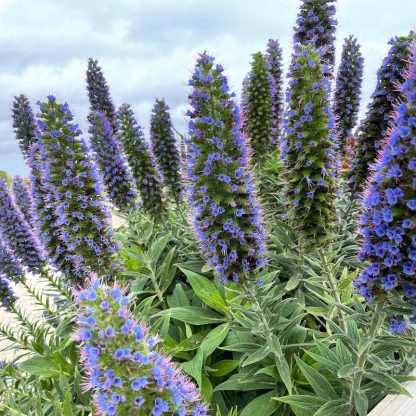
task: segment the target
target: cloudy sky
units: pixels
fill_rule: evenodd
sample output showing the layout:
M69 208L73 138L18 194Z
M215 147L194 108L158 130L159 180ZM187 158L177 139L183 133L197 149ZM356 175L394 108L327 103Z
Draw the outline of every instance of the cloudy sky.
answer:
M85 85L86 62L89 56L99 59L109 83L114 101L118 104L125 102L132 103L140 122L147 132L152 104L155 98L164 97L170 105L176 128L185 130L186 97L188 92L187 83L198 51L208 50L226 67L233 90L240 92L242 79L248 71L252 52L265 49L268 38L278 38L283 48L286 63L290 54L292 30L300 0L58 0L0 0L0 169L13 174L26 174L26 169L13 134L10 109L14 94L25 93L33 103L52 92L60 100L69 103L79 123L84 126L88 106ZM415 26L416 4L415 0L339 0L337 7L338 28L337 39L337 54L339 58L343 39L351 33L358 37L365 60L365 73L363 99L365 105L375 85L376 72L387 50L387 41L392 36L406 33Z

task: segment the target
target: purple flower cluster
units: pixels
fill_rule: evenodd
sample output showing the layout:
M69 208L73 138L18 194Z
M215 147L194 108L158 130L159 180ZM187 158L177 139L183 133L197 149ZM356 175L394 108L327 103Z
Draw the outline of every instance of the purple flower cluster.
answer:
M16 175L13 179L12 185L12 189L15 202L25 219L33 229L35 226L34 214L33 209L34 205L31 191L28 186L20 176Z
M0 234L0 276L8 279L12 281L19 281L24 274L22 265L19 260L7 244L3 237Z
M40 154L38 144L31 145L28 163L30 170L30 179L34 205L35 221L36 225L35 230L47 254L48 263L56 269L64 273L67 278L71 279L76 275L76 271L72 261L72 256L66 251L66 247L60 236L60 229L58 225L58 217L55 213L55 197L50 186L48 186L44 177L44 171L42 168L43 162Z
M87 372L86 387L94 392L94 401L97 414L106 416L136 414L156 416L168 415L183 416L207 416L207 408L201 400L199 392L193 383L177 367L171 360L156 349L158 338L150 335L148 328L136 321L130 311L128 298L117 285L110 287L103 285L97 278L92 277L90 285L74 294L80 309L79 328L73 338L81 343L81 353L83 364Z
M181 166L179 153L177 147L168 106L163 99L161 100L156 100L151 116L150 131L150 136L152 145L152 149L162 173L165 185L168 189L172 197L176 200L181 200L182 183L180 171Z
M273 120L271 89L272 89L272 78L269 73L267 63L264 56L260 51L253 55L253 60L251 64L251 71L248 78L247 93L247 110L248 108L247 132L252 150L252 159L255 163L274 150L274 145L272 135L272 118Z
M275 147L281 134L281 128L283 113L283 73L282 54L282 50L278 41L278 40L269 39L265 56L267 63L271 81L271 99L272 121L272 142Z
M321 62L328 66L327 76L332 77L332 71L335 61L335 48L334 44L337 21L335 17L336 10L334 4L335 0L302 0L301 6L294 29L294 43L298 43L305 45L309 43L313 44L317 48L323 48L325 49L321 57Z
M214 63L214 58L203 52L199 57L191 81L192 91L188 97L192 108L186 113L190 117L189 126L189 139L187 139L187 175L190 182L189 190L189 202L191 206L191 222L203 251L208 258L208 263L220 277L220 281L238 281L245 278L253 277L257 269L263 267L267 261L265 255L265 233L262 222L261 207L257 198L254 184L250 171L250 155L245 136L241 132L240 110L233 99L234 94L230 94L227 78L223 73L222 65Z
M289 77L289 88L286 95L287 105L287 111L284 122L284 135L282 139L282 155L285 164L286 192L290 203L289 216L292 220L295 227L303 237L304 243L313 244L321 244L327 237L333 225L335 204L335 182L336 156L334 150L336 139L332 132L334 123L329 104L330 87L328 78L324 75L320 52L311 45L304 46L298 45L291 65Z
M37 271L44 263L44 254L39 241L19 210L10 194L5 181L0 178L0 232L9 247L24 266L27 266L30 271Z
M366 190L364 200L365 211L361 218L362 233L365 238L359 255L360 259L369 261L369 265L364 270L354 285L368 302L381 295L395 291L413 308L413 320L416 314L416 44L414 44L410 69L405 76L405 80L399 89L404 100L395 107L395 128L391 130L386 140L380 157L374 168L374 172ZM391 327L396 330L403 330L406 326L401 317L395 317Z
M352 131L355 126L360 105L361 87L363 76L363 70L364 60L361 54L360 46L352 35L344 40L344 42L340 65L338 71L334 96L333 110L336 121L336 126L339 140L342 145L342 153L347 156L347 141L352 135Z
M109 198L118 209L125 211L135 206L137 198L134 182L131 173L124 155L122 146L117 135L114 133L110 123L104 113L98 112L94 112L89 115L90 126L89 130L91 146L94 152L95 159L100 169Z
M17 297L14 291L13 292L13 287L11 281L5 277L0 274L0 307L2 307L7 311L11 311L13 307L14 302L16 301Z
M113 129L116 129L116 110L111 98L109 88L102 71L97 61L92 58L89 58L86 76L87 88L91 112L97 112L104 113L107 117Z
M117 114L118 126L118 132L122 141L133 176L136 181L136 186L141 196L144 210L155 218L159 218L165 211L165 205L162 192L162 187L155 163L146 142L142 131L134 116L132 109L129 104L123 104L119 109Z
M59 237L65 245L66 256L71 259L76 271L76 277L81 280L91 272L97 272L110 278L120 268L120 262L116 254L119 248L113 237L113 232L110 228L110 213L107 207L107 201L102 197L101 180L90 157L89 150L85 142L79 137L82 133L78 125L73 123L73 116L67 104L57 104L55 97L50 95L46 102L39 103L40 111L38 122L39 134L39 153L44 185L50 192L53 198L52 205L53 212L57 219L55 224L59 229Z
M34 116L32 112L28 98L24 94L14 97L14 100L12 110L13 125L17 140L19 144L22 153L26 160L29 156L30 146L36 141L35 137L36 131L36 124Z
M377 84L365 118L358 129L357 136L356 154L352 161L350 170L347 174L348 186L354 191L358 191L362 190L370 174L372 164L374 163L381 149L381 145L388 132L389 128L392 127L392 112L395 104L401 97L401 93L396 86L402 83L409 64L410 45L415 38L414 31L407 36L395 37L388 42L391 46L388 54L383 61L382 65L377 74Z

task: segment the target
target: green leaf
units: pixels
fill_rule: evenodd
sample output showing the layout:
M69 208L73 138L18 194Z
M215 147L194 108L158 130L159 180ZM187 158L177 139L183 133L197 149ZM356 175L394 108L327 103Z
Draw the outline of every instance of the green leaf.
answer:
M250 355L243 361L242 366L243 367L250 365L262 360L270 354L270 347L266 344L267 345L262 346L259 350Z
M337 377L340 378L348 378L350 377L356 372L357 368L355 364L353 363L349 364L347 364L341 367L337 372Z
M209 370L212 376L217 377L222 377L230 373L234 370L239 366L239 360L222 360L217 362L210 366L210 370Z
M268 416L272 415L276 411L277 411L280 406L280 404L275 401L271 400L276 394L272 391L257 397L248 404L243 410L239 416L254 416L252 415L261 416Z
M404 387L390 375L386 373L380 372L373 370L367 370L365 373L366 376L371 379L382 385L387 387L397 393L405 395L408 397L412 398L412 396L406 388Z
M156 268L156 265L159 258L165 248L171 237L169 233L160 237L153 243L149 249L149 252L150 260L154 268Z
M277 337L273 336L271 340L268 343L269 346L272 352L274 353L276 366L283 383L284 383L290 395L292 391L292 383L291 370L285 356L284 355L279 341Z
M291 291L295 289L298 285L300 280L300 275L297 273L293 275L292 276L287 283L285 288L287 291Z
M273 399L281 402L289 404L290 406L294 406L298 407L302 409L310 410L314 408L318 409L320 407L324 405L327 401L327 399L315 396L309 395L288 395L290 396L273 397Z
M201 307L193 306L186 307L176 307L162 311L154 315L153 317L168 315L172 318L189 324L196 325L201 325L224 322L224 318L220 315L213 311Z
M200 346L200 350L204 352L204 360L215 351L219 347L226 337L228 333L229 329L229 323L225 323L220 325L215 328L205 337Z
M211 281L204 277L192 271L185 269L180 268L186 276L194 291L199 298L205 303L209 306L218 311L228 316L229 312L228 307L225 301L221 296L215 285Z
M344 399L336 399L338 400L333 400L329 401L319 408L319 410L313 415L316 416L343 416L348 415L350 410L351 410L351 406L348 402L347 404Z
M180 364L180 366L184 371L195 379L199 387L200 385L201 388L202 382L202 374L201 370L203 365L204 360L203 355L203 353L200 349L192 360Z
M338 396L334 389L325 377L312 367L302 361L299 357L295 356L297 364L307 380L310 385L317 395L321 397L328 397L337 400Z
M359 390L353 392L353 397L355 408L359 416L365 416L367 415L368 407L368 399L365 393Z
M73 416L72 402L72 398L71 391L69 390L66 395L65 399L63 403L62 412L62 416Z
M60 369L57 363L53 360L49 358L36 356L29 359L20 364L19 367L22 371L29 373L29 374L45 378L58 377L60 373Z

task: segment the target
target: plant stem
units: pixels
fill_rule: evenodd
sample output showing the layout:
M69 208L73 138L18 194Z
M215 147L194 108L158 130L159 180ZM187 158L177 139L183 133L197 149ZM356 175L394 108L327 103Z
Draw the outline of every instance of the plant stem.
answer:
M356 367L356 371L353 377L351 384L350 398L349 401L352 406L352 409L350 415L353 416L356 414L354 404L354 393L360 390L363 375L369 352L370 352L372 345L379 327L379 323L381 319L385 301L385 299L380 299L376 304L373 316L369 326L367 334L369 340L364 350L358 356Z
M330 270L329 271L328 262L326 256L322 247L318 251L323 266L324 272L326 276L333 296L335 300L338 304L341 304L341 300L339 292L337 286L336 280ZM336 307L340 317L340 324L344 332L346 333L347 327L344 313L338 306Z
M152 267L149 263L148 267L150 271L150 278L152 282L154 289L160 302L164 305L166 305L161 291L155 275L153 271Z
M249 298L252 305L252 308L256 315L263 330L262 332L267 340L270 341L272 340L272 331L264 314L258 300L255 292L252 286L246 277L243 281L243 286Z

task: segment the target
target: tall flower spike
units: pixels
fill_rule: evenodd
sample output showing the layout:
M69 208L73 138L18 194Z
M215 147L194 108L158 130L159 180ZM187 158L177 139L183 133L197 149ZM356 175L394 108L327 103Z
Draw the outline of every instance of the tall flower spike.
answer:
M348 141L352 135L352 131L355 126L360 105L361 87L363 76L363 66L364 62L357 39L351 35L344 40L343 50L336 80L336 85L334 95L333 110L336 122L336 127L343 156L348 156Z
M249 127L248 122L249 124L249 108L248 95L248 91L250 76L250 71L245 77L243 80L242 86L241 97L241 116L242 132L246 135L248 135Z
M67 255L71 257L76 270L78 279L83 280L91 271L97 272L110 278L119 268L119 260L116 255L118 247L113 238L113 232L110 228L110 213L106 205L107 201L103 198L100 183L101 179L97 174L95 167L92 162L85 142L79 137L82 133L77 124L73 124L73 117L67 104L57 104L55 97L50 95L46 102L40 103L40 111L38 123L40 132L39 137L39 149L44 173L45 185L51 192L55 199L55 212L60 233L60 237L66 246Z
M19 260L7 244L3 237L0 234L0 276L7 277L9 280L17 282L24 274L22 265Z
M118 111L118 131L124 147L132 172L134 179L136 180L137 188L140 193L144 210L155 218L159 218L165 210L161 185L155 163L151 155L142 131L134 116L132 109L128 104L123 104Z
M33 229L35 225L33 206L33 200L31 192L28 186L20 176L16 175L13 179L12 185L13 195L16 203L21 212L26 220Z
M321 56L321 62L328 66L327 76L332 77L334 62L335 64L335 47L334 45L337 21L335 17L336 10L334 4L335 0L302 0L302 2L294 30L294 43L299 43L303 45L310 43L314 45L317 49L324 47L325 51Z
M28 98L22 94L13 98L14 100L12 110L12 114L14 131L22 153L26 160L29 156L29 151L31 144L35 143L36 128L36 124L32 110Z
M24 266L27 266L29 270L35 272L44 264L43 257L44 255L39 241L24 218L22 214L17 207L8 190L6 182L0 178L0 231L7 244Z
M12 282L0 273L0 307L3 307L6 311L10 311L12 310L12 306L16 300L18 298L17 297L13 289L13 286Z
M72 256L68 253L65 245L60 236L60 228L58 225L58 217L55 212L56 206L55 196L50 186L47 185L42 167L43 163L40 154L38 145L34 144L31 148L28 163L30 170L30 179L34 205L34 216L36 225L35 229L42 244L47 253L48 263L56 269L64 273L67 278L77 280L75 267L72 262Z
M395 107L394 120L395 128L391 130L386 140L379 160L366 190L364 201L365 211L361 218L362 232L364 239L359 258L370 262L354 285L367 301L396 292L413 308L412 319L416 319L416 42L412 48L411 66L399 90L404 100ZM407 327L402 317L391 317L392 329L400 332Z
M283 113L283 77L282 50L278 41L278 40L269 39L265 57L266 59L271 80L271 98L272 120L272 140L273 146L275 148L281 135L281 128Z
M350 170L346 174L349 188L354 191L361 191L370 174L371 166L375 161L381 147L382 142L392 124L392 111L396 102L401 98L401 94L396 85L403 83L405 73L408 67L410 47L412 41L415 37L415 33L411 32L408 36L397 37L393 38L388 42L391 46L387 56L384 59L382 65L377 74L378 81L375 90L372 95L372 100L368 106L367 114L360 127L357 134L356 155L352 161Z
M257 199L254 185L249 166L249 150L245 136L241 134L240 110L233 100L234 94L230 94L227 78L223 73L222 65L214 63L214 58L203 52L198 59L192 78L189 83L193 88L189 97L191 108L187 113L190 117L189 126L189 138L187 144L187 172L190 183L189 190L189 202L191 206L192 225L210 266L214 268L221 281L238 281L255 276L255 271L265 265L265 234L262 223L261 207Z
M134 182L124 155L121 144L118 137L114 132L106 116L102 113L98 112L94 112L89 116L90 126L89 130L91 146L94 152L95 158L102 174L104 183L110 199L116 207L122 211L126 211L135 206L137 198Z
M83 342L80 347L83 365L87 373L85 386L94 393L94 403L97 414L105 416L135 414L159 416L166 415L184 416L188 415L199 416L207 416L207 408L201 400L199 391L181 370L166 356L157 349L158 338L150 335L147 327L137 322L129 309L129 299L118 285L111 287L105 286L97 279L93 277L89 286L75 293L80 312L78 330L74 336L75 340Z
M333 149L334 140L331 136L332 125L329 104L329 80L324 75L319 52L310 45L306 46L298 45L290 70L289 79L289 89L287 93L287 103L288 107L285 122L285 135L283 139L282 153L284 157L287 196L290 203L289 214L295 226L303 238L305 244L321 244L327 237L333 225L335 204L334 153Z
M176 200L181 200L182 183L180 171L180 158L174 134L168 106L163 99L156 101L152 111L150 127L150 136L152 145L152 149L162 173L165 185L168 189L172 197Z
M107 117L113 129L116 129L116 112L115 107L111 98L109 88L101 68L96 60L89 57L86 78L88 94L91 112L103 112Z
M247 132L250 139L250 143L253 152L252 156L254 163L261 159L268 154L273 150L272 127L272 112L271 89L271 78L267 68L267 63L262 53L258 52L253 55L252 65L248 83L247 93L248 105L248 128Z

